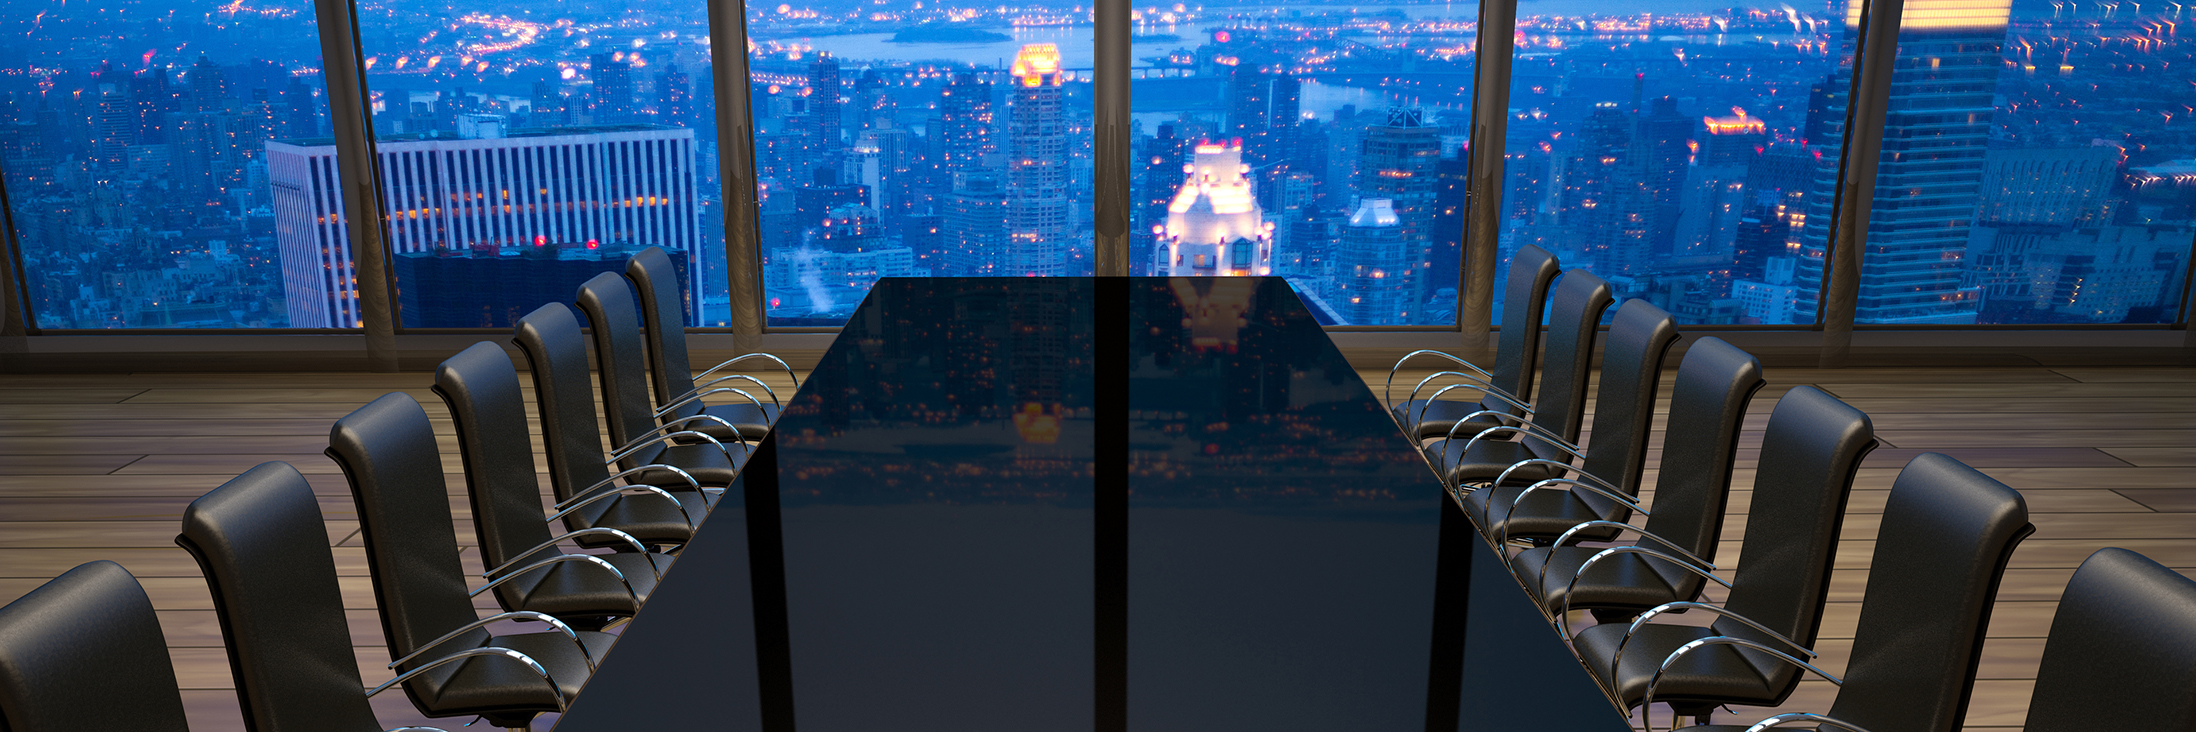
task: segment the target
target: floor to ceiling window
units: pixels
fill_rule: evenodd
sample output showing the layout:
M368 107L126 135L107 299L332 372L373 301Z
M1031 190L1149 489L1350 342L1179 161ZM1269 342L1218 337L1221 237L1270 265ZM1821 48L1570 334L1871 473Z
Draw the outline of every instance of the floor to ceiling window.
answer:
M280 141L319 137L329 133L312 4L305 0L245 0L184 3L160 10L131 1L81 0L77 2L16 2L0 12L0 160L22 259L32 327L47 329L360 327L357 309L329 311L334 297L308 302L289 296L303 284L331 294L355 290L354 273L290 251L283 243L313 223L287 220L282 177L335 183L338 173L332 159L285 171L270 152Z
M1509 108L1499 265L1505 268L1517 249L1529 243L1554 252L1566 268L1585 268L1609 280L1620 296L1645 298L1691 324L1801 324L1814 322L1837 158L1851 50L1839 46L1842 4L1612 1L1521 4Z
M845 320L879 278L890 276L1088 276L1093 270L1092 22L1089 7L1066 3L997 6L876 1L749 5L750 69L764 309L773 326L836 326Z
M1855 322L1884 324L2172 323L2178 318L2196 224L2196 45L2184 44L2176 32L2187 11L2178 4L2097 3L2042 0L1907 0L1860 280Z
M723 326L728 319L723 230L706 7L700 2L599 6L538 2L437 5L377 2L357 7L399 320L406 327L506 327L541 303L571 300L578 285L601 271L621 271L630 253L651 246L665 248L688 275L688 323ZM312 160L334 154L330 146L278 148L279 154Z
M1151 5L1134 9L1132 100L1134 148L1130 272L1137 275L1277 275L1286 277L1324 323L1357 326L1442 325L1455 323L1478 13L1477 2L1364 6L1311 0L1226 6Z

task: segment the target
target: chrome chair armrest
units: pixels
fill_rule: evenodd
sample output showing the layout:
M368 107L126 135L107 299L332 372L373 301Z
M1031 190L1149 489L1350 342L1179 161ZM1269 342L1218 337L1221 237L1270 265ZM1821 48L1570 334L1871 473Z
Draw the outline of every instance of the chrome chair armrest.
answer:
M1698 649L1711 646L1730 645L1754 649L1813 673L1837 686L1842 686L1842 680L1820 668L1785 652L1751 640L1726 636L1716 636L1692 641L1681 646L1664 659L1650 680L1645 694L1640 705L1643 723L1648 731L1652 731L1651 722L1647 722L1648 706L1652 704L1662 675L1680 657ZM1676 721L1673 717L1672 730L1676 728Z
M585 506L610 497L623 495L624 490L636 490L655 494L670 502L674 508L680 512L683 519L690 528L698 528L698 525L683 505L672 495L658 487L643 485L627 485L612 491L602 491L566 506L560 504L561 510L547 517L547 521L554 522ZM665 465L651 466L681 472L677 468ZM691 476L686 476L688 480L692 481Z
M1745 732L1758 732L1781 726L1787 722L1807 722L1834 727L1852 732L1868 732L1870 731L1852 723L1819 714L1799 712L1774 715L1764 719L1748 727Z
M585 500L591 500L598 490L612 485L618 480L634 474L654 469L669 467L660 465L650 464L620 471L597 483L574 493L572 497L554 504L553 508L562 509L577 502ZM689 482L696 491L701 490L699 484L687 476Z
M365 690L364 695L370 698L419 674L446 664L474 657L494 656L511 658L525 664L544 680L554 695L560 712L566 709L567 702L555 680L539 662L523 653L512 649L497 647L482 647L462 651L438 658L420 667L401 674L374 688Z
M634 547L635 551L643 553L647 551L646 547L634 537L615 528L603 527L591 527L568 532L550 539L522 552L518 553L511 559L494 568L482 573L482 578L491 578L540 551L550 548L565 540L584 535L610 535L622 540Z
M1639 508L1635 502L1623 497L1621 493L1614 493L1584 482L1558 478L1553 478L1540 481L1528 486L1513 498L1503 515L1503 528L1498 537L1497 546L1505 546L1508 540L1508 525L1507 520L1531 493L1546 488L1551 490L1554 486L1569 485L1587 489L1592 492L1612 498L1644 515L1649 515L1645 509ZM1554 546L1565 546L1565 540L1581 529L1599 526L1618 526L1631 528L1629 524L1603 520L1593 520L1574 525L1558 538ZM1492 485L1501 485L1500 478Z
M1578 523L1557 538L1556 546L1566 546L1571 538L1578 532L1590 528L1600 527L1617 529L1619 534L1630 533L1660 542L1670 552L1686 558L1689 562L1712 571L1723 569L1717 565L1684 549L1679 547L1677 543L1654 534L1642 528L1624 522L1603 520L1595 520Z
M743 451L751 453L754 448L751 442L734 426L722 418L705 414L697 414L691 416L667 421L661 424L656 430L663 430L693 422L702 421L714 422L726 428L743 447Z
M1447 464L1447 446L1464 426L1468 425L1470 417L1488 413L1485 409L1457 421L1441 439L1440 446L1442 457L1444 478L1455 467ZM1523 432L1523 428L1512 425L1503 425L1483 430L1473 436L1458 454L1460 460L1481 439L1498 431ZM1583 459L1583 454L1573 451L1573 453ZM1518 425L1529 425L1529 422L1519 422Z
M678 408L712 395L727 393L735 393L745 397L760 409L762 404L749 393L734 387L715 387L690 393L680 398L668 402L652 414L652 417L659 418Z
M1384 400L1392 402L1392 388L1394 376L1403 364L1416 357L1427 355L1440 357L1478 373L1491 381L1493 377L1492 374L1460 358L1438 350L1430 349L1422 349L1406 354L1391 367L1383 393Z
M1555 481L1564 484L1587 486L1605 496L1621 502L1644 515L1651 515L1624 491L1605 480L1584 471L1579 467L1564 462L1540 458L1532 458L1512 464L1496 477L1495 484L1501 484L1507 481L1512 472L1527 466L1542 465L1558 469L1578 478L1550 478L1539 482L1545 483Z
M1565 452L1581 459L1585 459L1584 447L1576 444L1540 426L1527 421L1511 425L1504 425L1484 430L1467 443L1466 448L1467 452L1473 444L1491 434L1490 430L1502 430L1526 436L1537 437L1549 442Z
M647 447L667 442L679 438L692 438L712 444L730 460L736 464L737 460L723 444L714 438L704 433L693 431L675 431L648 438L612 454L604 465L613 465L624 458L630 456Z
M1459 453L1459 460L1464 455L1468 455L1470 450L1479 442L1492 435L1505 432L1533 436L1537 436L1529 422L1518 425L1504 425L1488 428L1473 436ZM1557 441L1551 441L1557 448L1583 461L1587 458L1584 453L1567 444ZM1443 451L1446 458L1445 444L1449 438L1445 437ZM1513 463L1511 469L1505 469L1504 474L1516 467ZM1465 422L1459 421L1456 426L1463 426ZM1452 428L1452 437L1456 429Z
M529 571L560 563L573 562L584 562L591 566L598 566L610 572L625 588L637 608L643 601L626 576L614 566L598 557L588 554L560 554L515 570L468 593L468 597L475 597L499 586L524 576ZM594 668L591 657L589 663L591 672ZM586 650L582 648L582 654L586 656Z
M393 669L450 640L467 632L481 628L489 624L505 620L524 619L540 620L559 630L576 644L580 643L577 633L560 620L543 613L532 611L512 611L497 614L468 623L455 629L432 641L421 645L411 653L388 664L386 668ZM584 645L581 649L585 655Z
M1611 668L1617 668L1627 645L1634 635L1654 617L1674 609L1693 609L1732 619L1784 643L1810 658L1817 657L1817 653L1801 644L1744 616L1718 606L1699 602L1681 601L1662 604L1643 613L1630 625L1614 653Z
M749 359L761 358L775 362L785 370L796 389L800 386L797 376L789 364L774 355L762 352L754 352L735 357L694 375L693 379L699 381L724 368Z
M1409 426L1414 431L1423 423L1426 413L1434 403L1440 401L1440 396L1457 389L1474 389L1480 391L1483 397L1492 397L1496 400L1509 404L1523 412L1528 418L1534 414L1534 410L1523 402L1497 390L1491 391L1476 384L1449 384L1438 390L1426 400L1419 403L1418 409ZM1466 421L1483 414L1495 414L1504 419L1517 419L1515 415L1489 410L1480 410L1458 421ZM1415 387L1410 400L1417 401L1417 391Z
M1523 402L1523 398L1498 387L1472 374L1453 371L1440 371L1425 377L1414 387L1407 400L1415 400L1422 389L1435 380L1446 376L1466 379L1467 383L1454 385L1497 394L1514 404Z
M1627 554L1641 554L1662 559L1690 572L1727 588L1731 587L1731 583L1715 575L1712 571L1651 548L1635 546L1609 548L1597 553L1581 564L1566 587L1565 599L1555 617L1567 645L1572 637L1566 621L1571 608L1571 598L1578 582L1590 567L1609 557ZM1534 587L1536 591L1544 585L1547 566L1544 564ZM1616 659L1621 659L1621 648Z
M731 374L712 379L698 386L697 390L711 388L720 383L733 380L744 380L752 383L762 388L772 399L773 405L783 408L782 402L775 393L774 389L764 382L752 376L745 374Z

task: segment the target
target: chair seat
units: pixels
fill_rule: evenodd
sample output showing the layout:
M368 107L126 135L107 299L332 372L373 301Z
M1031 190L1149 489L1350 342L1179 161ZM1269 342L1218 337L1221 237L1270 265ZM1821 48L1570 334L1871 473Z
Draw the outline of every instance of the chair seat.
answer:
M748 443L755 443L766 437L780 415L780 410L776 405L764 404L759 410L754 404L743 401L736 403L717 404L706 407L699 413L718 418L738 429L738 438L732 434L733 430L715 421L699 420L682 424L680 428L700 432L718 440L729 447L738 439L743 437Z
M1586 577L1572 584L1578 568L1605 548L1567 547L1541 547L1525 550L1512 558L1513 566L1530 587L1535 576L1541 578L1537 594L1545 608L1551 612L1564 608L1567 599L1571 609L1627 610L1634 615L1664 603L1691 600L1705 581L1663 560L1636 554L1614 555L1595 563Z
M1674 703L1681 707L1693 703L1774 706L1782 702L1794 680L1787 666L1776 666L1775 678L1768 678L1743 654L1754 653L1731 646L1707 646L1689 653L1663 673L1654 701ZM1579 633L1573 642L1586 667L1608 688L1614 688L1626 706L1637 706L1645 696L1650 682L1664 659L1686 643L1721 634L1708 627L1651 623L1642 627L1625 648L1620 667L1612 674L1609 664L1629 624L1613 623L1590 627Z
M580 520L567 525L573 528L596 527L614 528L633 536L646 544L683 544L691 538L693 530L683 515L659 496L648 494L628 494L618 498L601 501L573 513ZM706 495L685 488L682 482L677 490L666 489L698 524L703 521L711 504ZM630 549L630 545L611 537L587 535L575 538L575 543L585 548L621 548Z
M1404 425L1418 422L1417 439L1435 439L1450 435L1459 418L1479 411L1500 408L1473 401L1449 400L1427 400L1421 399L1401 403L1393 408L1396 417ZM1455 436L1466 439L1486 429L1501 425L1493 416L1482 416L1468 421L1463 428L1455 430Z
M508 598L507 609L540 612L565 620L576 628L598 630L608 619L633 616L640 609L623 583L597 565L586 562L565 561L536 570L497 589ZM674 558L667 554L628 552L595 556L619 570L640 600L645 601L656 585L657 574L670 566ZM550 558L554 554L545 551L534 560Z
M1535 491L1513 509L1505 511L1525 488L1520 485L1507 485L1475 491L1464 496L1463 505L1465 511L1487 536L1520 540L1551 541L1578 524L1588 521L1609 518L1571 491L1552 488ZM1604 541L1615 537L1615 530L1598 528L1580 532L1579 536L1591 541ZM1490 513L1490 501L1496 507Z
M429 716L444 717L481 715L503 727L502 721L519 715L511 710L532 707L540 713L560 712L556 700L537 673L512 658L474 657L451 665L454 672L446 675L430 672L422 677L435 677L441 682L432 684L433 698L424 700L423 709L433 710ZM569 637L555 631L493 636L476 647L500 647L518 651L538 661L554 680L567 702L575 698L591 673L589 664ZM581 631L577 634L591 656L599 663L617 637L599 632ZM525 712L528 719L536 712Z
M703 487L727 487L737 478L737 466L726 451L744 462L747 450L737 443L722 443L727 450L720 450L716 444L704 443L669 445L647 457L625 461L627 465L662 464L676 467L688 474ZM631 482L668 488L692 489L685 479L668 470L650 469L631 476Z

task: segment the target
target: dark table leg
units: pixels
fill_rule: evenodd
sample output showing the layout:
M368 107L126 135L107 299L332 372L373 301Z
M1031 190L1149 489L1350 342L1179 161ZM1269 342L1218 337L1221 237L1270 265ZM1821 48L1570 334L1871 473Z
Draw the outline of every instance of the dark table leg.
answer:
M795 726L789 618L775 433L766 438L741 471L747 522L763 730L767 732L793 732Z
M1129 401L1130 279L1123 277L1097 278L1094 319L1095 489L1094 512L1095 670L1094 711L1096 732L1123 732L1127 729L1128 521Z
M1427 732L1454 732L1459 728L1466 631L1470 601L1473 552L1480 550L1481 541L1472 523L1452 501L1442 500L1434 599L1434 624L1432 633L1426 725Z

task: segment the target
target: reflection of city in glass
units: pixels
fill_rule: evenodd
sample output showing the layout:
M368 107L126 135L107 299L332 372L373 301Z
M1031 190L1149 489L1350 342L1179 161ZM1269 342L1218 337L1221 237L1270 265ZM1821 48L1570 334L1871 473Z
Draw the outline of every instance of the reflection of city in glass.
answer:
M0 18L0 158L37 328L306 327L292 321L283 286L291 264L279 253L278 176L265 146L269 140L325 135L327 110L311 7L303 1L155 3L130 0L10 3ZM334 283L348 278L348 272L299 272ZM335 177L332 164L299 174ZM355 319L316 326L358 327Z
M43 328L358 327L361 319L310 5L294 0L216 3L30 0L0 15L0 158L36 326ZM2184 7L2033 0L1908 0L1854 315L1861 324L2158 323L2176 320L2196 218L2195 57L2177 35ZM364 2L358 9L397 300L406 326L498 326L644 246L662 246L693 270L690 323L729 321L716 129L705 5L649 2L612 6L444 7ZM1130 261L1134 274L1284 275L1325 322L1352 325L1451 324L1456 309L1478 8L1474 2L1363 6L1287 2L1134 9ZM1521 244L1538 244L1695 324L1799 324L1817 319L1859 9L1841 2L1531 0L1519 6L1496 246L1502 264ZM880 276L1072 276L1093 270L1092 30L1088 7L820 0L748 7L763 299L772 325L838 325Z

